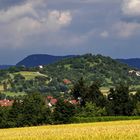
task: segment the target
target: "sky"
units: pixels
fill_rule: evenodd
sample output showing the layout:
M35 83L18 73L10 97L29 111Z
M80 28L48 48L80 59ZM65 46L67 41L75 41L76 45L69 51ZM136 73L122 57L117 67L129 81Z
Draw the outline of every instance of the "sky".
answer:
M31 54L42 54L61 55L80 54L91 53L96 54L100 54L114 58L133 58L140 57L140 0L0 0L0 64L15 64L22 59L27 56Z

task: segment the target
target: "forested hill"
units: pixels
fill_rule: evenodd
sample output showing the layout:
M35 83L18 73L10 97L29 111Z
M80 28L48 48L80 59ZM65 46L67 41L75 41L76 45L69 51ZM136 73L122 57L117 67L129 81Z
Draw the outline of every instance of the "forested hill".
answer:
M27 67L34 67L40 65L44 65L51 64L55 62L59 61L65 58L69 58L74 57L74 55L62 56L56 56L45 54L33 54L35 55L30 55L25 58L16 64L16 66L23 66L23 65Z
M119 62L109 57L101 56L103 55L97 55L87 54L85 55L77 56L70 58L66 58L57 62L53 63L54 64L45 65L42 67L33 67L29 68L27 67L17 67L15 66L10 68L6 70L0 70L0 90L5 93L6 92L11 92L18 93L16 92L25 93L29 93L33 91L38 91L44 93L50 93L54 95L58 94L62 92L68 91L72 88L74 83L78 81L80 78L84 78L85 82L90 85L94 80L95 83L95 81L99 82L102 87L106 87L108 88L113 86L113 88L117 84L121 82L125 82L135 88L136 87L140 85L140 72L135 70L136 69L132 68L125 64Z
M86 81L93 81L97 80L98 81L104 86L113 85L121 81L126 81L127 83L134 84L139 84L140 82L140 77L133 75L133 76L129 74L129 71L134 69L125 64L123 64L109 57L105 57L101 55L96 55L86 54L88 55L78 56L74 58L68 58L64 60L60 61L50 65L47 65L44 69L44 73L48 74L48 75L61 81L63 79L68 79L72 81L74 81L80 78L80 77L84 77Z

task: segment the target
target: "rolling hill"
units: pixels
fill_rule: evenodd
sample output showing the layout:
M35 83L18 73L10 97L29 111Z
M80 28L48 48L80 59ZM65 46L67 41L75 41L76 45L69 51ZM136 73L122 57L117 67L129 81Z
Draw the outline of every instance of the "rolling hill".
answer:
M55 63L50 65L47 65L44 69L44 73L50 76L58 79L58 81L64 79L68 79L74 82L75 81L81 77L85 77L84 78L87 82L96 81L100 81L101 85L104 86L110 86L115 84L121 82L121 81L126 82L129 84L136 85L140 83L140 77L136 76L129 75L129 71L134 68L128 66L128 65L121 63L109 57L105 57L101 55L97 55L87 54L86 55L78 56L74 58L68 58Z
M32 92L32 90L36 90L41 92L44 93L50 93L54 95L59 94L62 92L67 92L71 89L72 85L82 77L85 81L87 84L91 84L91 82L95 81L99 82L105 93L106 94L107 93L109 88L121 82L128 84L132 86L134 91L140 87L140 76L135 75L128 72L135 68L130 67L126 64L121 63L109 57L107 57L100 55L85 54L85 55L70 57L56 61L52 64L44 65L43 68L35 67L30 68L26 67L15 67L8 69L4 71L0 70L0 80L1 86L3 82L8 82L8 90L12 92Z
M41 65L45 65L52 64L54 63L62 60L68 58L76 57L76 55L59 56L56 56L45 54L32 54L34 55L30 55L25 58L16 64L16 66L23 66L23 65L27 67L33 67ZM119 62L129 65L131 67L137 68L140 69L140 58L132 58L128 59L115 59ZM10 67L12 65L0 65L0 69L5 69Z

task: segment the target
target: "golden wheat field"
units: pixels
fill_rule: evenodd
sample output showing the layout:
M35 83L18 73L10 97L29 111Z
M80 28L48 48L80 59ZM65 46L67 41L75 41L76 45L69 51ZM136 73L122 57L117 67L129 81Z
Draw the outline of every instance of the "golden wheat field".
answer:
M114 122L94 123L77 124L63 125L45 126L33 127L22 128L8 129L0 129L0 140L140 140L140 120L135 120L137 121L120 121Z

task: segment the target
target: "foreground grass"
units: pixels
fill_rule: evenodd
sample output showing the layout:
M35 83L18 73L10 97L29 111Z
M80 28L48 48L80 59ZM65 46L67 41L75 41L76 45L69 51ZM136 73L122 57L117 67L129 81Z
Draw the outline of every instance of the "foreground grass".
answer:
M26 128L6 129L1 129L0 132L0 139L3 140L140 140L140 120L137 120L133 121L120 121L114 122L94 123L77 124L63 125L49 126L31 127Z

